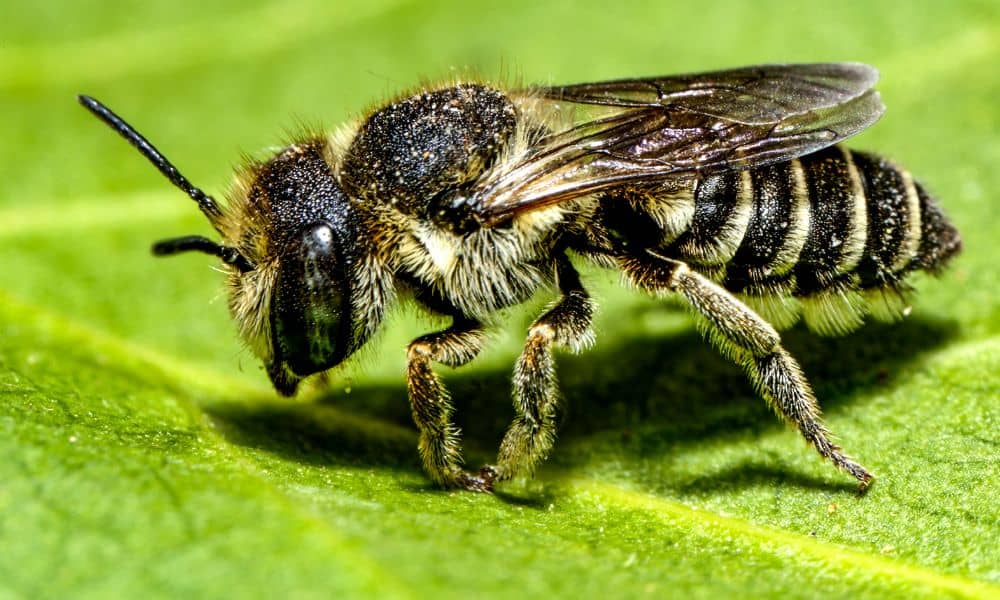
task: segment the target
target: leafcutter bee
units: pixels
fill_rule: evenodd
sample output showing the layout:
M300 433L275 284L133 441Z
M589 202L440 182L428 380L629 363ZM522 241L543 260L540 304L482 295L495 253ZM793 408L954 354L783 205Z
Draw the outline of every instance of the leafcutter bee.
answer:
M227 272L230 309L243 340L263 363L277 392L291 396L304 378L333 369L363 346L379 328L387 307L404 294L429 311L452 318L450 327L415 339L408 347L407 385L423 463L429 476L441 485L489 492L496 482L531 473L554 445L558 392L553 348L581 351L592 344L591 318L595 307L573 263L585 261L620 270L631 284L649 294L680 297L700 316L709 340L744 369L760 395L823 456L867 487L873 476L831 441L810 386L776 332L801 318L818 334L842 334L860 325L866 316L892 321L907 312L905 276L916 270L936 272L961 248L960 237L922 186L907 171L885 159L838 145L875 122L885 110L876 91L877 70L861 64L809 64L746 67L719 72L552 87L509 88L480 81L460 81L403 95L332 134L305 135L267 159L240 168L224 206L193 185L139 133L97 100L81 95L81 104L127 139L171 181L195 200L223 241L192 235L156 242L153 253L164 256L193 250L218 256ZM558 298L531 326L513 374L514 420L503 439L495 462L475 472L465 471L448 393L431 364L457 367L475 359L499 310L525 302L542 288L558 292Z

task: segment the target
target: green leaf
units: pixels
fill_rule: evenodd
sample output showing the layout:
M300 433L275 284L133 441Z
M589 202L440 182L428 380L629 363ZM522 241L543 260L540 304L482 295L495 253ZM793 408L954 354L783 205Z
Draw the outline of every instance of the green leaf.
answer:
M0 114L6 115L0 162L0 596L23 597L320 597L757 596L1000 597L1000 409L1000 269L993 253L1000 230L995 194L1000 187L1000 12L994 2L837 3L808 7L775 0L737 5L729 2L553 5L522 0L476 7L445 3L222 2L189 13L164 0L111 10L103 3L52 4L17 0L5 10L0 59ZM852 144L897 158L935 192L965 239L966 252L940 279L918 278L915 312L898 326L869 326L844 339L818 339L797 328L783 336L813 382L830 426L847 450L878 475L866 497L774 418L740 373L701 341L687 315L619 288L616 274L589 270L585 279L602 303L595 350L559 359L560 374L569 408L554 455L533 481L512 483L493 496L439 491L421 473L403 380L405 343L435 324L409 308L397 311L375 349L320 390L291 401L275 397L255 360L239 348L211 259L199 255L158 262L147 254L150 240L209 229L192 205L130 148L76 106L74 94L85 91L106 101L156 142L193 180L220 194L240 150L260 156L304 122L330 128L399 89L469 70L527 80L568 82L708 69L742 64L857 59L880 67L887 117ZM510 417L509 371L538 301L512 314L490 349L470 367L447 373L471 465L490 460Z

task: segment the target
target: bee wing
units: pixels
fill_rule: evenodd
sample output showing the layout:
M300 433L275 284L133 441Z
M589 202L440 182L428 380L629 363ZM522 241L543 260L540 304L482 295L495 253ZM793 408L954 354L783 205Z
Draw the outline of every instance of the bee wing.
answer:
M741 170L784 161L823 149L867 128L885 111L877 93L871 89L879 77L875 68L859 64L829 64L759 66L699 74L526 89L512 95L516 102L543 115L551 123L563 123L511 160L505 161L457 202L469 206L486 225L500 222L514 215L617 186L699 176L726 171Z

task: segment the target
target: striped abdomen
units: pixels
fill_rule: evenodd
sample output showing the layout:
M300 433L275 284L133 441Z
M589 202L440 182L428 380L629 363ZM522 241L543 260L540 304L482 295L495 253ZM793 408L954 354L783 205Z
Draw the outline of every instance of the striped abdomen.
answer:
M658 250L685 261L713 278L782 325L790 324L801 311L810 327L823 333L841 333L859 325L865 312L890 318L901 310L902 278L917 269L936 271L960 248L960 237L924 189L906 171L881 158L837 146L779 165L708 177L696 183L684 198L675 196L665 201L674 210L675 220L686 211L687 227L666 230Z

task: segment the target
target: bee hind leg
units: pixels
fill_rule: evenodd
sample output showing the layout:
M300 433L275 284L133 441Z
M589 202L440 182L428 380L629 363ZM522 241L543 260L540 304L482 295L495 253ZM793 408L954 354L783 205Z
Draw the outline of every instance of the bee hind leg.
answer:
M759 394L764 397L780 417L795 425L806 440L823 456L858 480L860 490L864 491L873 479L872 474L859 464L842 453L840 448L831 441L829 432L820 420L820 409L811 389L798 364L782 346L779 335L772 326L724 289L692 270L682 262L650 253L649 257L621 259L622 269L638 287L657 294L677 292L708 322L707 337L728 357L743 365Z
M457 317L451 327L445 330L425 335L411 342L408 348L407 384L414 422L419 430L419 451L425 470L435 482L447 487L457 487L479 492L491 492L491 483L482 477L465 472L462 467L460 432L452 421L453 409L449 393L431 366L432 361L454 367L469 363L482 348L485 337L480 323Z
M531 325L524 348L515 365L513 377L513 402L516 415L502 441L496 464L483 467L479 474L489 482L507 480L519 475L531 475L540 462L546 458L555 440L559 402L559 393L553 353L554 346L558 345L575 352L582 350L593 343L593 333L590 327L595 305L582 285L578 275L565 256L557 265L558 283L563 296Z

